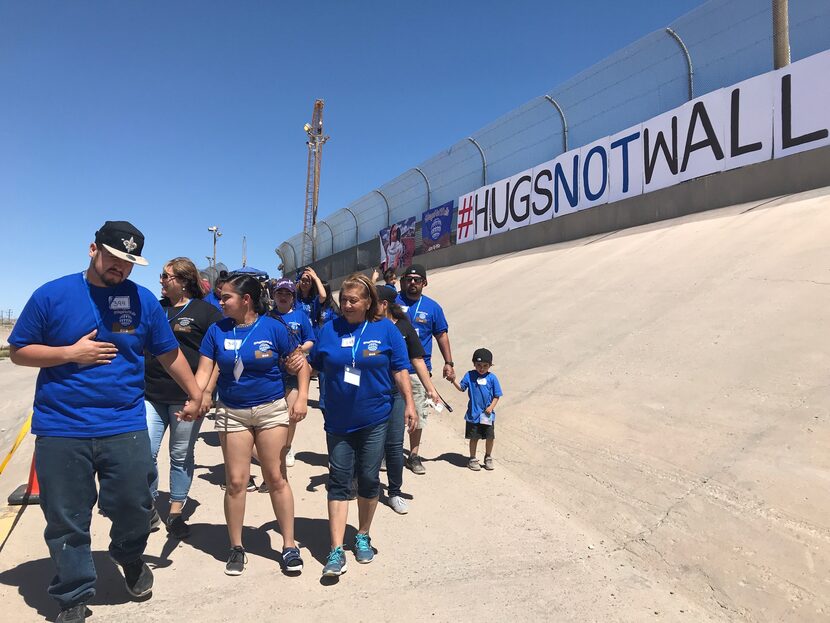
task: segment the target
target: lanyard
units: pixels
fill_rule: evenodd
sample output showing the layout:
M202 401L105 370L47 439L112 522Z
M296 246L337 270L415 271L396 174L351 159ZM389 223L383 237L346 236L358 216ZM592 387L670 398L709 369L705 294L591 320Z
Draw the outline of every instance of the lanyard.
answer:
M172 322L181 315L185 311L192 301L191 299L187 304L183 306L181 310L172 317L167 319L170 322Z
M90 290L90 285L84 273L82 273L82 278L86 287L85 286L85 291L87 295L92 311L94 319L96 323L96 329L104 330L103 320L98 309L93 300Z
M356 362L355 362L357 350L358 350L363 333L367 325L368 321L364 321L360 334L358 338L352 346L352 367L356 367ZM354 338L353 332L349 334Z
M419 298L417 306L415 308L414 312L409 312L410 319L414 322L416 318L422 302L423 300L423 296L419 297ZM410 306L408 311L411 310L411 306Z
M255 329L261 320L261 315L252 327L250 331L241 342L242 343L237 343L236 336L236 324L233 328L235 357L235 362L239 360L239 351L248 339L253 333Z

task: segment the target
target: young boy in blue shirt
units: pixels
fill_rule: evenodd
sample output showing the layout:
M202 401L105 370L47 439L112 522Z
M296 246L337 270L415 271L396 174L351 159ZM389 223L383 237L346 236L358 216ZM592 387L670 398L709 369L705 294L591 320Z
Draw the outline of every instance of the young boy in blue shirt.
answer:
M485 348L479 348L474 352L472 360L476 369L467 372L459 383L455 379L451 381L458 391L468 391L469 400L465 417L465 438L469 440L469 449L470 455L468 466L472 471L480 471L481 466L476 456L478 439L485 439L484 469L493 470L492 452L494 443L495 407L503 394L498 379L490 370L493 360L492 352Z

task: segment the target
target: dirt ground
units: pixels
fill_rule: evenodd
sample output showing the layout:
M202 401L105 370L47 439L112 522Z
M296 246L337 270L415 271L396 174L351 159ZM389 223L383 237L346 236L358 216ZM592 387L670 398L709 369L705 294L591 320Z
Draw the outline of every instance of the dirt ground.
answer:
M263 621L287 615L301 622L328 617L358 621L428 618L435 621L510 620L583 621L822 621L830 618L830 434L827 331L830 314L830 190L825 189L494 258L432 272L426 293L441 301L449 319L454 358L462 374L476 346L491 348L505 396L497 409L496 471L469 472L463 435L464 396L440 379L437 386L457 411L432 418L424 437L425 476L405 472L404 491L411 498L411 513L401 517L381 505L371 532L378 553L372 565L356 565L348 552L349 570L337 583L322 583L319 574L328 549L325 504L326 455L319 412L313 411L296 436L297 465L289 470L296 500L297 531L307 568L297 579L281 575L276 560L282 542L266 494L249 494L245 539L250 561L244 575L232 579L222 572L228 546L221 505L222 460L217 440L207 421L199 442L190 510L194 536L182 543L167 540L163 531L152 534L147 554L157 576L153 598L141 604L130 601L106 552L107 519L94 516L93 543L100 576L92 621ZM1 521L18 521L0 553L0 599L12 621L41 621L58 613L44 591L53 573L42 536L43 517L34 506ZM33 443L29 438L0 480L3 495L24 479ZM18 380L3 392L31 393L32 376ZM0 380L10 372L0 361Z

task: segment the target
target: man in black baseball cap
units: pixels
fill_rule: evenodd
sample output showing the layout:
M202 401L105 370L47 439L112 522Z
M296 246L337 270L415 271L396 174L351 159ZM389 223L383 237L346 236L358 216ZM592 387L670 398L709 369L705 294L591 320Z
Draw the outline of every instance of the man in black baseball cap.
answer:
M146 266L150 263L141 256L144 244L144 235L130 223L125 221L107 221L95 234L95 243L108 251L113 255L119 258L138 265Z
M31 296L9 337L10 357L15 364L40 368L34 399L32 429L35 436L35 466L41 492L41 505L46 521L44 536L57 572L48 589L61 608L57 621L78 623L89 615L85 604L95 595L96 573L91 551L90 523L95 502L111 521L109 555L123 570L127 592L137 599L151 594L154 575L142 558L150 530L152 499L149 485L155 474L147 429L144 399L144 352L152 353L190 398L176 416L185 421L199 417L202 394L155 294L127 279L134 265L149 263L141 256L145 236L129 222L108 220L97 232L89 248L88 270L61 277L38 288Z
M422 289L428 285L426 269L421 264L412 264L403 271L401 278L401 291L396 301L409 316L411 323L415 328L422 343L425 353L424 360L428 370L432 370L431 358L433 336L435 338L444 361L442 376L451 381L455 379L455 375L448 332L448 325L441 306L434 300L422 294ZM417 428L410 433L410 453L406 465L413 473L421 475L426 472L419 455L422 430L426 424L429 411L426 390L414 374L410 374L415 405L419 418Z

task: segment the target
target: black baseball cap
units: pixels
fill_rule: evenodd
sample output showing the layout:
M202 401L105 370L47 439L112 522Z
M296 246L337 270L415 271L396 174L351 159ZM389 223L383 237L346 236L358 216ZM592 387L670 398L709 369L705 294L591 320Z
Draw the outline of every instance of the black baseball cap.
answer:
M402 275L402 279L408 276L419 276L426 279L426 269L422 265L418 264L412 264L405 269Z
M377 285L376 290L378 297L379 301L385 301L389 303L394 303L397 297L397 293L395 289L389 286L385 285Z
M493 362L493 356L491 351L485 348L478 348L474 353L472 359L473 363L477 363L482 362L490 364L494 363Z
M95 234L95 244L103 247L114 256L138 265L146 266L150 263L141 255L145 241L144 236L137 228L127 221L107 221Z

